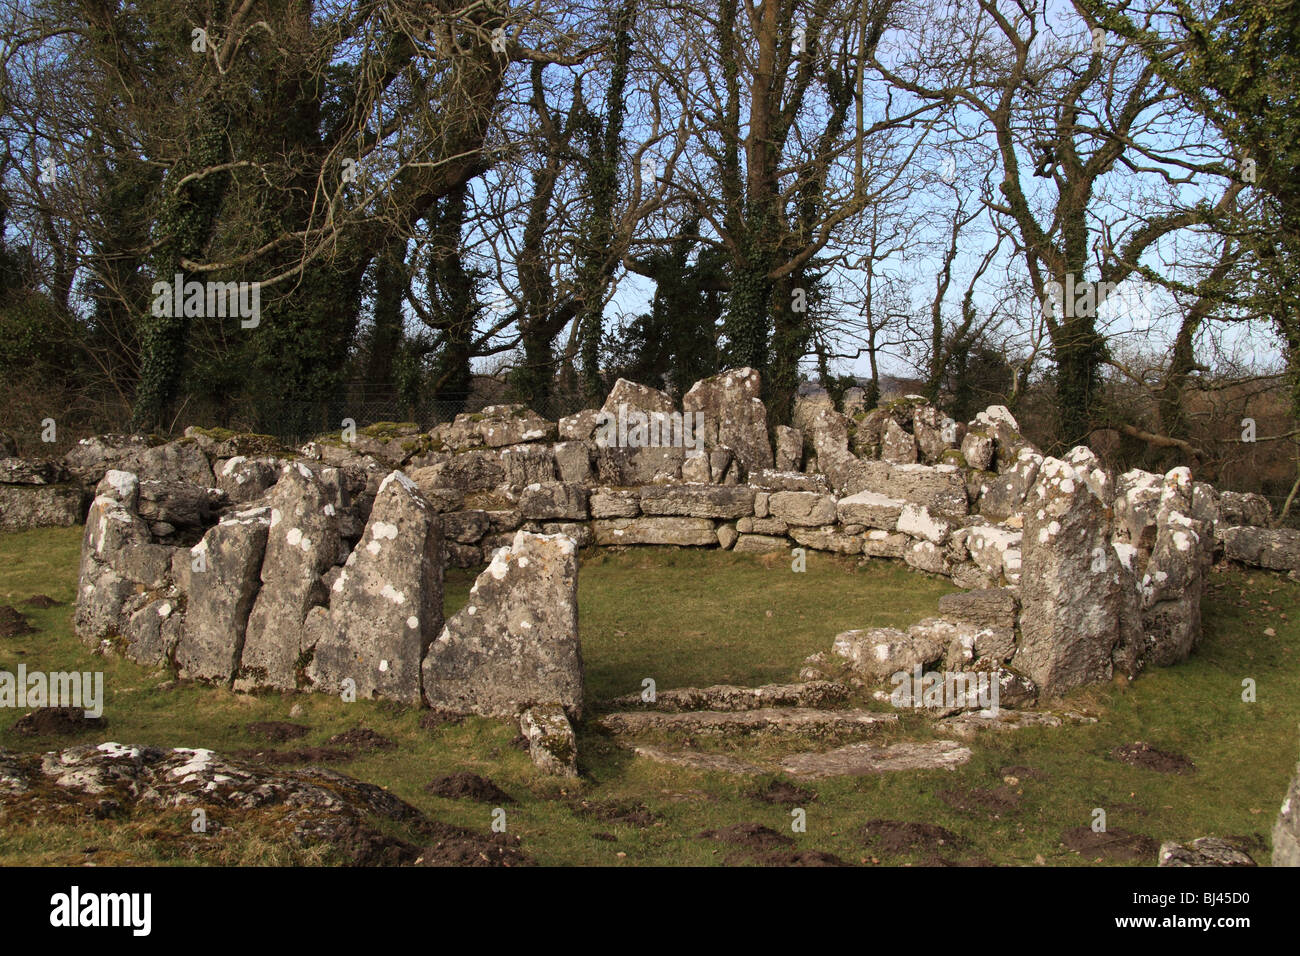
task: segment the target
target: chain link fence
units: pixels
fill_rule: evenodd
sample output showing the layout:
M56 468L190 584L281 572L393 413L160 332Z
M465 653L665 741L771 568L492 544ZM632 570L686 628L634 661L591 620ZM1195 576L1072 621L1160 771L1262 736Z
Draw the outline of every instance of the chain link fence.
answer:
M480 383L463 402L438 400L430 396L406 397L390 384L348 383L329 395L302 401L276 401L244 397L227 403L182 397L171 421L158 434L168 438L179 437L189 425L269 435L291 448L324 434L338 432L349 422L359 429L382 422L413 423L425 431L440 423L452 421L458 413L474 413L489 405L511 402L501 382ZM120 396L93 396L80 392L59 393L47 387L39 390L0 389L0 431L14 438L23 456L56 458L83 438L106 433L131 433L131 403ZM553 422L586 406L580 399L555 396L534 409Z

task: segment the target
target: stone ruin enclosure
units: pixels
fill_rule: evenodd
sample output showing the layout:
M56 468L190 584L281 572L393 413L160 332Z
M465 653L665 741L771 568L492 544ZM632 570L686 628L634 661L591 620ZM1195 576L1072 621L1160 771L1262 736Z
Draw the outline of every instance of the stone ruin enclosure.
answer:
M86 519L75 627L87 645L114 649L143 664L174 666L180 676L244 689L316 690L519 720L538 764L558 773L575 773L573 721L583 717L583 666L577 626L577 549L662 545L789 553L795 548L901 561L920 571L948 577L965 592L943 598L936 613L905 630L863 629L827 636L828 651L804 662L803 682L848 674L868 686L915 667L988 672L998 680L1002 707L1026 706L1075 688L1185 659L1200 636L1200 601L1216 555L1279 570L1300 568L1300 534L1268 529L1269 505L1261 496L1217 491L1180 468L1163 475L1134 471L1115 477L1083 446L1051 459L1022 437L1012 414L995 405L963 425L916 396L845 416L824 401L801 400L792 427L769 428L757 371L740 368L696 383L677 407L666 393L620 379L602 406L550 423L522 406L493 406L422 433L413 426L371 427L350 440L320 439L290 453L266 438L190 428L182 439L161 444L137 435L85 439L59 463L0 461L0 482L38 471L45 479L26 488L95 489ZM484 565L465 608L443 621L442 569ZM680 445L646 446L642 425L685 413L701 426ZM619 415L630 427L612 446L600 426Z

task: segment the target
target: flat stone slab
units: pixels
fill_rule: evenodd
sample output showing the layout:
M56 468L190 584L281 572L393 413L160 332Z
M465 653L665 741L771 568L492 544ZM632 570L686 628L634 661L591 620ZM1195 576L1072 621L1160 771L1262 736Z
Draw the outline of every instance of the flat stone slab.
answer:
M727 685L716 685L700 688L674 688L658 692L654 702L644 702L639 694L629 694L609 701L609 705L620 708L643 708L647 710L669 712L706 711L742 711L774 707L798 707L815 708L842 702L850 695L850 686L837 682L821 680L787 684L770 684L754 687Z
M1067 724L1096 723L1096 718L1072 712L1055 713L1042 711L1015 710L1000 708L972 711L939 720L936 725L947 731L963 738L969 738L981 731L989 730L996 731L1016 730L1034 726L1055 728Z
M670 750L646 745L639 745L632 749L636 755L656 762L695 770L721 772L742 775L756 775L768 772L764 768L724 754L717 754Z
M884 746L872 743L853 744L826 752L814 752L794 754L782 759L780 769L791 776L813 779L835 776L858 776L909 770L952 769L969 761L973 753L969 749L950 739L924 742L905 742Z
M898 715L862 710L833 711L804 708L764 708L740 711L698 711L675 713L648 711L619 712L606 715L597 723L616 734L633 735L650 731L660 731L707 736L726 736L764 732L781 732L820 735L867 729L884 724L896 724Z

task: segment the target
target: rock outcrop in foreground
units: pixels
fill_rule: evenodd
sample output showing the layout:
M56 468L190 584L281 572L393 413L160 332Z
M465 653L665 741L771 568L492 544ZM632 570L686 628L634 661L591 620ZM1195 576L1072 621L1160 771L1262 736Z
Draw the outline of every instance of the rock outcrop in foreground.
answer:
M481 833L436 822L382 788L333 771L317 768L281 771L242 762L204 749L138 747L109 742L40 754L13 753L0 748L0 810L8 821L83 822L88 811L99 818L121 817L138 823L154 814L170 828L177 809L191 814L185 850L199 856L224 852L222 834L289 847L305 861L318 859L317 854L351 865L521 865L530 861L518 848L518 838L501 833Z

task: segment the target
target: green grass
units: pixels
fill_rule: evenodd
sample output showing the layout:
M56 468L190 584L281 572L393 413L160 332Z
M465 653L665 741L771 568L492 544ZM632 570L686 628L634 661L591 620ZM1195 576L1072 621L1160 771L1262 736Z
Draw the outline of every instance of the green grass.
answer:
M756 684L793 680L804 657L828 650L836 633L855 627L907 626L923 616L936 615L938 598L955 589L942 579L916 575L898 563L878 562L858 571L854 561L810 551L806 573L793 573L788 556L756 557L712 550L640 548L622 552L585 552L579 577L579 617L589 699L597 701L640 691L643 678L653 678L659 688L719 683ZM448 572L444 602L448 615L463 607L476 573L454 568Z
M959 834L966 844L941 855L954 860L984 859L1001 864L1077 864L1091 862L1061 847L1061 831L1090 824L1093 807L1106 808L1110 825L1164 840L1210 835L1245 837L1259 863L1268 862L1267 837L1295 762L1300 711L1300 585L1261 572L1217 571L1205 607L1205 637L1188 662L1075 695L1065 705L1098 715L1098 724L981 737L970 764L956 769L802 783L816 793L797 847L831 852L850 862L911 863L928 859L918 852L887 855L862 840L862 824L878 818L939 824ZM379 702L352 703L316 694L237 695L221 688L169 683L172 675L113 658L94 658L70 631L81 528L0 535L0 603L21 606L38 633L0 640L0 669L104 670L107 729L81 738L26 739L9 730L18 713L0 714L0 747L34 752L99 740L233 750L267 746L243 729L251 721L287 720L295 703L312 732L284 748L318 745L337 732L365 725L399 744L336 766L346 773L387 787L437 819L487 832L492 806L431 796L422 788L434 776L467 769L489 777L518 801L507 809L509 829L542 864L715 864L749 859L736 849L696 837L701 830L754 821L790 835L789 808L757 801L750 793L770 778L744 778L665 767L632 756L591 727L579 731L581 782L543 778L511 743L518 730L509 722L474 719L429 730L419 727L419 711ZM828 649L834 634L848 627L904 625L931 614L950 585L882 561L858 570L851 561L810 552L807 574L792 574L787 558L765 559L717 552L641 550L583 554L579 615L591 700L638 691L645 676L661 688L723 682L746 684L793 679L805 655ZM251 835L204 849L173 838L183 821L138 818L112 823L90 820L31 826L7 825L0 803L0 864L79 864L88 845L104 863L309 863L318 861ZM940 798L940 791L998 787L1008 765L1032 766L1043 779L1020 778L1021 803L997 816L955 810ZM1113 747L1138 740L1189 756L1198 768L1192 775L1165 775L1120 763L1108 757ZM656 817L645 829L580 813L580 801L598 805L645 805ZM449 572L445 600L449 613L464 604L473 573ZM888 737L924 738L933 735L922 719L908 715ZM44 611L20 605L36 593L64 603ZM1241 701L1241 681L1249 676L1257 682L1258 702Z

